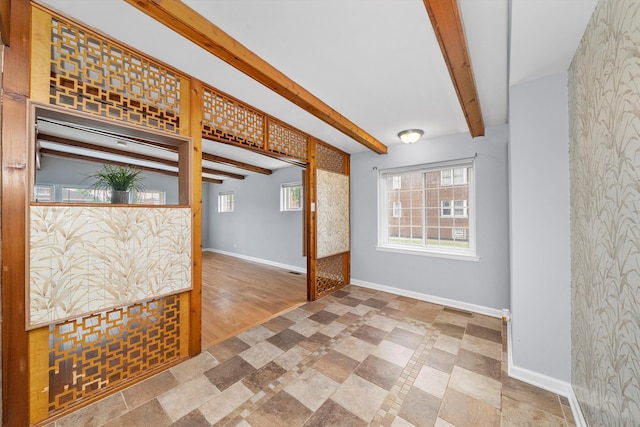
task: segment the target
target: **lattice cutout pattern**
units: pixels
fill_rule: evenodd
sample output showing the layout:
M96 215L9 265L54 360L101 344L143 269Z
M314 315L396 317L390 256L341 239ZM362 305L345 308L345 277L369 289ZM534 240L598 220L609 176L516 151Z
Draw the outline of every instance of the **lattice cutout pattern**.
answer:
M235 143L260 149L264 148L264 116L248 107L228 97L206 88L203 92L203 110L202 133L205 138L209 137L215 140Z
M50 103L68 108L168 132L178 133L180 124L180 78L174 73L140 56L109 42L94 34L52 17L51 44Z
M71 407L78 401L98 394L107 388L137 376L159 365L180 358L180 299L178 294L164 298L96 314L55 325L50 325L49 340L49 414Z
M344 169L345 155L342 153L327 146L323 144L317 144L317 168L333 172L340 173L344 173Z
M303 133L293 130L274 120L269 120L269 131L268 135L269 139L269 151L277 154L281 154L291 158L297 159L306 162L307 158L308 137Z
M323 258L317 260L317 267L316 292L317 298L319 298L347 285L345 281L343 257L349 254L339 254Z

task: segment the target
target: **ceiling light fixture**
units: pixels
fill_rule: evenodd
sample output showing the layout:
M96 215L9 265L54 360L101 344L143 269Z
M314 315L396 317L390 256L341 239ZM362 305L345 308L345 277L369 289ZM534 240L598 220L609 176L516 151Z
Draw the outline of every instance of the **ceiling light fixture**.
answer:
M398 133L398 136L402 142L408 144L412 144L416 142L422 137L424 132L422 130L418 129L408 129L410 130L405 130Z

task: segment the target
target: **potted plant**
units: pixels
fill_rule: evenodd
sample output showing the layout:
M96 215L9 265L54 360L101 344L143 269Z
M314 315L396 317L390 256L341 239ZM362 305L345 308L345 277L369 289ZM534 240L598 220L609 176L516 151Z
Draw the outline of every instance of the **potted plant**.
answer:
M91 188L111 191L111 203L116 204L129 204L129 191L140 191L144 189L142 182L145 178L141 175L143 171L132 167L107 164L104 164L102 168L88 177L95 180Z

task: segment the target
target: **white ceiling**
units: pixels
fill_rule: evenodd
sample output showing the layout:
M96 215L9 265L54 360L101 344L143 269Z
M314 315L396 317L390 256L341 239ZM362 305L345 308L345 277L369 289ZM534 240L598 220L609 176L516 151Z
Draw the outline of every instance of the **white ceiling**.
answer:
M424 128L425 139L467 131L466 124L423 2L417 0L184 0L188 5L387 146L398 144L397 132L409 128ZM513 84L566 70L597 0L510 0L477 0L458 0L466 34L486 127L507 123L508 72ZM361 145L145 15L123 1L107 0L41 0L55 9L159 59L306 132L350 153L367 150ZM512 10L511 25L511 52L509 56L509 6ZM242 152L226 154L245 161ZM219 144L207 144L206 150L212 153Z

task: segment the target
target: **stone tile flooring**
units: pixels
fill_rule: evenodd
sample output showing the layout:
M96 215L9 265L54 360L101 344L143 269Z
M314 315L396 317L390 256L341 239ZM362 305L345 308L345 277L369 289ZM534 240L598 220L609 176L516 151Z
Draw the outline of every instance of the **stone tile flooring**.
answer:
M58 420L49 426L202 426L219 425L242 426L472 426L575 426L567 399L506 376L506 332L501 320L361 287L349 286L321 300L304 305L216 345L199 355L171 369Z

